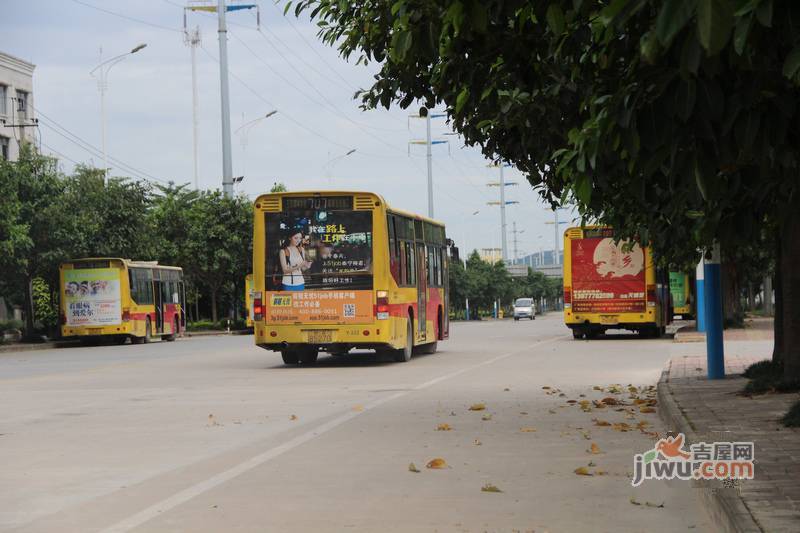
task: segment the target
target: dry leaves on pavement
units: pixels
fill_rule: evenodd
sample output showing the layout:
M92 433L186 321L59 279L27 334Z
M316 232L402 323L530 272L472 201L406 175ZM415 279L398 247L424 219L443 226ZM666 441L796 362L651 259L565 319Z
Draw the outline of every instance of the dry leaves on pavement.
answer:
M488 483L486 483L481 489L482 492L500 493L504 492L501 490L496 486L492 484Z
M443 458L434 458L426 464L426 468L431 469L445 469L449 467L446 462Z
M470 411L478 411L485 410L487 406L483 403L478 403L471 405L469 408Z
M413 463L409 463L408 470L411 472L416 473L420 473L420 470L416 467L414 463L412 462Z
M595 454L600 454L602 453L599 447L596 443L591 443L590 453Z
M441 423L437 426L436 430L439 431L450 431L453 429L449 424L445 423Z
M535 432L537 431L536 428L532 427L522 427L521 429L520 427L520 432L527 433Z
M590 471L588 467L584 466L583 466L576 468L574 471L575 474L585 476L593 476L594 474Z

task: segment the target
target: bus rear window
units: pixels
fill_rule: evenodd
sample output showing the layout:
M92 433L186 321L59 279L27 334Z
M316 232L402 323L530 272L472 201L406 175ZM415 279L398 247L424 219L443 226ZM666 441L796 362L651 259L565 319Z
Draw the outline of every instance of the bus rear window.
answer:
M372 289L373 284L372 271L372 212L353 211L342 205L334 205L334 210L328 204L324 207L286 209L280 213L265 213L267 290L355 290Z

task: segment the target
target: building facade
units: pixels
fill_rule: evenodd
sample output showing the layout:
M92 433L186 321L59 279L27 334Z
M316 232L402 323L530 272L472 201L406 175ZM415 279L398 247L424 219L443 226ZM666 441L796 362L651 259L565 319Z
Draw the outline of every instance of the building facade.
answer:
M0 51L0 157L13 161L18 158L20 144L24 142L33 142L36 134L33 101L33 73L35 65Z

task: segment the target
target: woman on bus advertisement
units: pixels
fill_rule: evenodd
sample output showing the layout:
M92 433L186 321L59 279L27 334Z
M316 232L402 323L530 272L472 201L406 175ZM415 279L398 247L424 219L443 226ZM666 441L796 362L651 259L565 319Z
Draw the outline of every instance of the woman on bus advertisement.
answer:
M305 287L305 280L303 272L307 270L311 267L312 263L306 260L303 232L300 229L288 231L288 236L280 250L279 255L279 263L283 274L282 279L282 290L287 291L302 291Z

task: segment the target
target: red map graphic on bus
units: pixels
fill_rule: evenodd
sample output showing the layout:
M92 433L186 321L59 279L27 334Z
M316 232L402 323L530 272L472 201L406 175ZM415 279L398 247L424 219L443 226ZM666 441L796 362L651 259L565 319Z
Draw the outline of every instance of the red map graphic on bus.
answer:
M636 242L628 251L628 241L622 241L615 243L613 238L586 238L571 240L572 296L572 312L612 313L629 312L643 312L645 308L645 255L643 249Z

